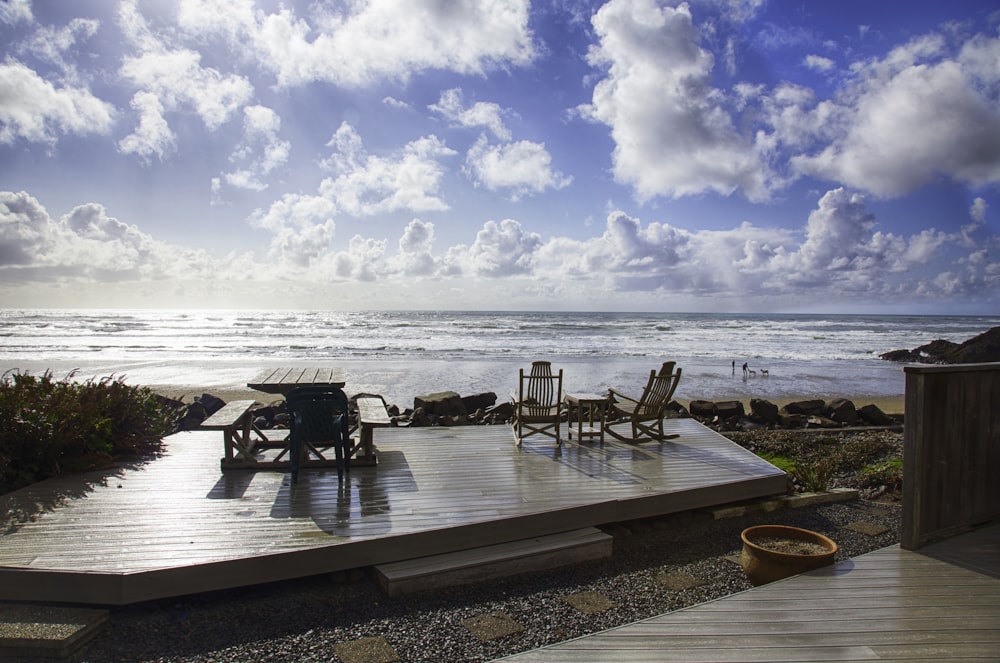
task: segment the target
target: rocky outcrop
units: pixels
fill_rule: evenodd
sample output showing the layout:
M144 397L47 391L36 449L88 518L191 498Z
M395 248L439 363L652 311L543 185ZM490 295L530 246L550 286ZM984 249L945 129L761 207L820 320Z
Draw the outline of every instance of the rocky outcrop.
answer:
M960 344L945 340L939 339L910 350L905 349L895 350L881 354L880 358L886 360L916 363L953 364L1000 362L1000 327L995 327L979 335Z

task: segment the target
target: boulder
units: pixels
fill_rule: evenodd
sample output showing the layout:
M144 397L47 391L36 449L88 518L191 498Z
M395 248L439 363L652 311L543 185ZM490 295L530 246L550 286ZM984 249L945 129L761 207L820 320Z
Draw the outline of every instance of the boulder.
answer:
M856 425L860 420L857 410L853 402L847 399L842 398L838 398L828 402L826 410L829 418L836 422L847 425Z
M799 414L808 416L815 415L823 415L827 404L822 400L815 399L811 400L798 401L786 404L783 410L789 414Z
M870 404L864 406L857 411L861 419L870 425L879 426L886 426L893 425L895 421L874 404Z
M779 414L779 419L780 425L784 428L788 428L793 429L806 427L808 420L808 416L803 414L790 414L782 410Z
M485 410L495 405L497 401L497 395L492 392L487 392L461 398L463 404L465 408L466 412L470 413L479 410Z
M707 419L712 419L715 415L715 403L711 401L699 400L692 400L689 404L689 409L691 416Z
M221 399L210 394L204 393L199 397L195 397L195 401L200 403L205 409L208 416L210 416L225 406L226 402Z
M466 416L468 412L462 399L458 393L453 391L444 391L414 398L414 410L422 410L426 416Z
M745 416L744 404L740 401L724 401L715 403L715 411L720 420L727 421L734 419L739 419Z
M779 420L779 410L778 406L768 401L761 399L750 399L750 406L751 410L750 414L752 420L767 424L776 424Z

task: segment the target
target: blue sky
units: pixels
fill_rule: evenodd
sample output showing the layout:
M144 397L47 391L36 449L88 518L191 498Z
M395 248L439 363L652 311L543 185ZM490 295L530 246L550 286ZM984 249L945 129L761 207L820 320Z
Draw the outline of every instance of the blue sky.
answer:
M261 308L780 311L995 314L1000 308L1000 9L992 2L706 0L666 1L386 0L310 2L233 0L3 1L0 12L0 306L168 306Z

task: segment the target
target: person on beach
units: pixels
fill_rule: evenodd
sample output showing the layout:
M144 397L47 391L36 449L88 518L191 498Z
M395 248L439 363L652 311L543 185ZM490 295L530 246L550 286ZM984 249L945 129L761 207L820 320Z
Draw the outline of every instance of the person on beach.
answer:
M747 377L749 374L749 370L748 363L744 362L742 369L744 377Z
M733 360L732 363L732 374L735 375L735 360Z

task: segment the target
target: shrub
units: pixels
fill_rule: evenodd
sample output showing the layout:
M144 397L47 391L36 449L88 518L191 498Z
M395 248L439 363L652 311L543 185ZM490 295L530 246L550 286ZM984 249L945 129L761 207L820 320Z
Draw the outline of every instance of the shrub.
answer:
M147 388L127 386L119 378L109 377L99 381L75 382L70 377L55 381L48 372L40 376L16 372L4 374L0 380L0 494L46 478L100 467L116 460L152 453L160 449L163 437L174 430L175 416L172 410Z

